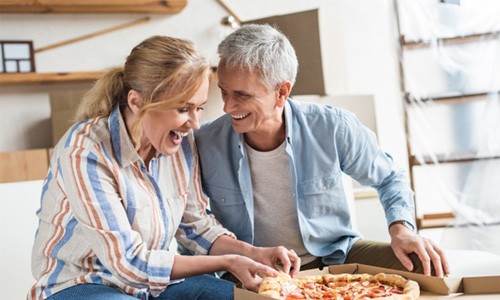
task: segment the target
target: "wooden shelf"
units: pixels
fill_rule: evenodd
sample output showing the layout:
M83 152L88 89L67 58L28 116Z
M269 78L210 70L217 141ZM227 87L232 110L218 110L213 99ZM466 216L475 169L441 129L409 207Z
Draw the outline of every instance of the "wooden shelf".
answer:
M64 73L4 73L0 74L0 86L14 85L29 84L47 84L56 83L77 82L94 81L98 79L104 72L96 71L98 72L86 72Z
M0 0L0 12L5 13L147 13L172 14L180 12L187 5L187 0Z

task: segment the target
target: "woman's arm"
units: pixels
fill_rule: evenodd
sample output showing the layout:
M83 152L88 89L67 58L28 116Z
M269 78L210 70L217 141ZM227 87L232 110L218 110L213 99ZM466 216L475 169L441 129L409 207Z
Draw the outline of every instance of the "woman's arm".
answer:
M239 279L247 289L257 291L262 279L258 274L269 276L277 276L278 272L274 269L264 265L244 256L232 254L225 254L227 255L207 256L176 256L174 260L171 276L172 279L182 278L192 276L226 270L229 271Z

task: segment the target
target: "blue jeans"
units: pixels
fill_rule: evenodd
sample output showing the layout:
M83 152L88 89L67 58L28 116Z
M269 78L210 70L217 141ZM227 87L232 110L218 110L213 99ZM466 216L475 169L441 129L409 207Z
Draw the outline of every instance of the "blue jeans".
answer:
M148 300L162 300L166 299L181 300L211 300L229 300L234 298L233 289L233 283L208 275L201 275L187 278L182 282L175 284L169 285L166 290L157 297L150 296ZM97 284L83 284L74 286L61 291L47 298L47 300L64 300L68 299L75 300L85 300L89 299L96 300L136 300L138 299L119 290L119 289Z

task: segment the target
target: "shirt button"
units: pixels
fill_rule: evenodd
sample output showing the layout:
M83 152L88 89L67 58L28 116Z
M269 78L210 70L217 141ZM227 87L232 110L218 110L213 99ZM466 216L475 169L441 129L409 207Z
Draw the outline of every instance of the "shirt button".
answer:
M220 200L220 201L224 203L226 200L223 196Z
M328 185L324 184L322 187L322 189L326 191L328 189Z

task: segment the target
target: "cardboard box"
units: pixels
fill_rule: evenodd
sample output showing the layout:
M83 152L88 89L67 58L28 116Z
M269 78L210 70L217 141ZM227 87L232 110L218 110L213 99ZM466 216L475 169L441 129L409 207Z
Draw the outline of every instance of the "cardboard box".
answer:
M332 20L334 19L326 9L314 9L312 10L274 16L246 21L245 24L249 23L258 24L269 24L276 27L287 36L290 42L295 49L299 64L299 71L297 75L296 82L291 92L292 96L301 95L321 95L332 94L335 93L327 83L342 80L335 72L335 68L330 67L337 65L342 62L335 61L335 54L342 50L339 49L338 41L334 41L334 37L338 36L336 31L338 27Z
M52 146L55 146L59 140L74 123L74 116L83 96L88 91L83 89L81 90L55 91L50 93L49 95L51 110L52 139Z
M28 150L8 152L0 153L0 183L36 180L44 179L46 177L49 163L49 158L48 149L31 149L33 150Z
M420 299L478 299L482 300L493 299L500 299L500 275L496 276L457 278L442 278L427 276L420 274L358 264L347 264L343 265L337 265L331 266L322 270L316 269L299 272L299 276L311 275L349 273L353 274L358 273L367 273L371 274L382 273L387 273L398 274L406 278L414 280L418 282L420 287L421 293ZM234 300L268 300L269 298L241 288L241 286L235 286L234 291Z

